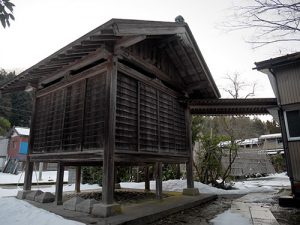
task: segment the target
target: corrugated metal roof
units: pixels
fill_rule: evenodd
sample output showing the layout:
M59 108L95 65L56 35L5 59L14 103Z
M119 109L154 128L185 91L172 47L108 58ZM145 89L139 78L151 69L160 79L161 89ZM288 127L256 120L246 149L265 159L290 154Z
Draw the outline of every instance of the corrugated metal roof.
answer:
M251 99L197 99L187 100L190 107L192 114L205 115L209 116L222 115L242 115L265 114L269 114L268 108L272 108L277 107L277 102L276 98L255 98Z
M30 128L24 127L15 127L16 132L21 136L29 136L30 132Z
M266 139L281 138L282 136L282 134L280 133L275 133L273 134L262 135L258 138L261 139Z
M287 55L274 58L273 58L259 62L255 62L256 68L254 69L260 70L273 68L283 66L288 64L300 62L300 52L298 52L291 54L287 54Z

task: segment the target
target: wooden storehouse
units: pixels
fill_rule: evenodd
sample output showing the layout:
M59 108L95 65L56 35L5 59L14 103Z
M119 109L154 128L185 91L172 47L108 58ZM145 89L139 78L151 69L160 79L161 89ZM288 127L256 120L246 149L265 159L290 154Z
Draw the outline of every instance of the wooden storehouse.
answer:
M187 163L187 187L193 189L191 136L190 131L190 111L186 100L191 98L202 99L216 99L220 97L219 92L188 25L183 22L164 22L112 19L23 72L14 79L2 86L0 90L4 93L20 90L34 90L35 94L29 148L29 154L27 160L24 190L30 190L33 166L33 162L58 162L58 177L56 193L56 200L59 205L62 201L62 181L64 166L103 165L102 203L104 208L113 205L114 165L140 165L155 164L157 173L157 195L161 197L162 185L161 175L162 163ZM105 217L110 214L108 209Z
M300 168L299 164L300 158L300 78L300 52L276 58L256 63L256 69L268 75L272 87L277 100L278 106L274 110L274 117L279 119L282 131L282 138L287 167L287 171L291 182L292 190L294 196L296 200L300 200Z

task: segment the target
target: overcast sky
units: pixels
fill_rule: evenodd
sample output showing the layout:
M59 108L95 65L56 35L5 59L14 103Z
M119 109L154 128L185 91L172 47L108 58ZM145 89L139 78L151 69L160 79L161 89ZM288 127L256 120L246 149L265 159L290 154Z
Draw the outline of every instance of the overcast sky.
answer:
M274 97L273 93L266 75L252 69L255 62L286 54L297 50L297 46L293 45L285 46L268 46L254 50L245 40L252 34L247 31L225 32L220 28L222 23L227 20L232 11L232 5L238 0L184 0L153 0L149 1L135 0L122 0L116 1L108 0L10 0L16 5L15 12L16 21L12 22L11 27L7 29L0 28L0 68L8 70L15 70L19 72L33 65L96 27L113 18L137 19L167 21L173 21L177 15L182 15L190 27L207 64L224 98L229 96L221 90L227 84L224 78L227 74L240 73L242 79L249 83L254 82L259 83L256 92L256 97Z

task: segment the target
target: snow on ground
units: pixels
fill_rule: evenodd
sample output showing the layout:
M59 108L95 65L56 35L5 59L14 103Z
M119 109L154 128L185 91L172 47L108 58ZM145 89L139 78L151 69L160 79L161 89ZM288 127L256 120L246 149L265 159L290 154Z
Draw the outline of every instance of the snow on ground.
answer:
M1 184L8 183L12 183L17 184L23 179L20 174L16 175L6 174L0 173L0 202L1 208L0 212L1 224L12 225L48 225L52 224L61 225L81 225L83 224L74 221L68 220L47 211L35 207L24 201L17 200L16 198L6 196L16 196L17 192L22 189L16 185L6 186L1 186ZM237 190L225 190L219 189L203 184L199 182L195 182L195 187L199 189L201 193L230 194L243 194L257 192L271 192L282 187L289 187L290 185L289 178L284 174L276 174L261 178L249 179L245 181L235 183L233 187ZM248 220L240 215L227 210L211 221L215 225L232 224L246 225L250 224ZM169 180L163 182L163 191L176 191L181 192L183 188L186 188L186 180ZM144 189L144 182L139 183L129 182L120 183L122 188ZM55 185L43 185L41 186L33 186L33 190L38 189L44 191L51 192L55 191ZM44 182L51 180L56 180L56 171L51 172L43 172L43 178ZM81 186L81 190L95 189L100 190L102 188L97 185L90 185L86 184ZM75 184L71 185L64 185L64 191L75 191ZM155 188L155 181L151 181L150 185L153 191ZM67 178L67 172L64 177Z
M209 221L214 225L229 225L227 224L234 225L249 225L253 224L249 221L249 219L244 217L240 214L231 212L231 210L228 210L221 214L220 214L215 218Z
M18 191L23 189L21 188L23 187L11 186L8 187L4 186L0 187L0 197L16 196ZM55 191L55 185L46 185L48 186L42 185L44 186L32 186L32 190L40 190L44 192L50 192L54 193ZM87 184L81 184L80 188L82 189L80 190L101 190L101 186L100 188L98 184L91 185ZM74 191L75 189L75 184L67 184L69 185L64 185L63 190L64 192L69 191Z
M204 184L200 182L194 182L195 187L199 189L200 193L212 193L220 195L227 194L244 194L256 192L271 192L278 188L285 187L289 187L290 183L289 179L285 173L280 174L276 174L261 178L250 179L243 181L235 182L233 186L234 190L226 190L220 189ZM182 192L183 189L187 187L186 184L186 180L169 180L163 182L163 191L169 191ZM144 182L137 183L131 182L123 182L120 187L125 188L144 189ZM150 181L150 189L155 190L155 181Z
M0 185L3 184L14 184L23 183L24 181L24 179L25 173L20 172L20 173L16 175L12 174L4 173L0 172ZM39 183L44 183L56 181L56 177L57 173L56 171L44 171L42 174L42 180L40 181L37 182ZM39 175L38 171L33 171L32 182L36 183ZM64 174L64 181L68 181L68 171L65 171Z
M36 207L24 201L19 200L13 197L7 197L5 198L0 198L0 202L1 208L0 212L1 224L10 225L53 225L51 224L60 225L83 225L83 223L75 222L77 221L67 220L62 217L44 210Z

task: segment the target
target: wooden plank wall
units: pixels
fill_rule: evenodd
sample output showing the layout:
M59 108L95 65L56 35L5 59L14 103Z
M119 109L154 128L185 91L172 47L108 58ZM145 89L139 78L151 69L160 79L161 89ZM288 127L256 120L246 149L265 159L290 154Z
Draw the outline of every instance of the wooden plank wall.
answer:
M299 165L300 153L300 141L292 141L294 142L289 141L288 144L289 152L291 163L293 174L293 179L296 181L300 181L300 169Z
M119 72L118 74L117 95L116 137L116 150L125 151L158 152L162 153L165 152L176 154L187 154L186 141L186 127L184 110L184 106L173 96L144 83Z
M98 74L98 75L84 79L41 96L37 98L37 103L35 130L33 140L33 153L77 151L86 150L103 149L104 117L103 110L105 106L105 88L105 74Z

